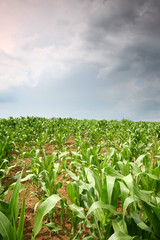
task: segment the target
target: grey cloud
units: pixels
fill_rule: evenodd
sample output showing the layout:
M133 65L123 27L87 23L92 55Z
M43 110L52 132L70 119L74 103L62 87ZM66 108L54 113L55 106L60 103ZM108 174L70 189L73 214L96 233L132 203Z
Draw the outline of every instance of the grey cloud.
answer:
M95 28L100 28L107 32L112 32L121 31L124 27L130 23L133 23L134 21L137 17L137 3L136 1L120 0L122 1L118 1L112 2L114 1L108 1L106 5L105 4L106 12L104 10L102 15L100 12L96 17L92 16L91 20L91 24L95 26Z
M147 112L151 113L155 111L158 112L156 111L160 111L160 101L155 100L153 99L149 99L151 100L141 101L143 102L139 103L139 107L138 107L140 111Z
M136 77L138 76L139 78L148 80L150 81L152 76L160 76L160 67L159 69L160 63L160 47L156 47L151 45L148 43L145 44L141 43L137 44L136 42L136 44L126 48L118 55L117 54L117 58L122 59L124 60L122 61L121 61L117 67L118 68L113 70L116 72L117 71L130 71L131 75Z
M124 117L135 120L143 120L151 118L158 119L160 115L159 111L160 101L160 47L159 43L160 35L160 0L113 0L102 1L97 0L79 1L70 1L69 6L63 0L61 5L55 5L60 2L48 0L39 2L24 1L27 7L22 12L27 14L24 17L24 31L13 38L19 40L20 36L23 40L19 48L19 59L9 56L4 56L0 53L3 59L10 59L10 63L14 63L14 67L21 66L17 63L21 62L21 50L23 63L23 53L26 57L26 61L30 67L26 76L30 82L33 76L37 79L37 85L34 87L15 87L13 96L17 95L18 103L14 107L15 112L17 107L19 113L47 116L66 116L86 118L94 118L119 119ZM9 96L6 91L0 98L0 103L9 101ZM64 75L57 76L62 69L67 69ZM21 74L26 68L21 67ZM13 72L16 76L18 72ZM58 69L57 72L53 69Z
M60 26L69 26L69 21L65 20L66 19L62 20L64 19L61 19L57 20L57 25Z
M105 5L95 11L95 14L90 15L87 25L87 29L83 33L84 39L90 43L95 44L95 47L100 45L100 43L106 42L106 48L112 39L106 37L117 37L117 41L121 42L121 37L128 39L129 44L133 44L139 41L146 41L146 37L148 42L154 38L160 36L160 30L159 26L160 20L160 2L157 0L149 1L141 1L137 0L133 1L127 0L117 0L113 1L109 0ZM146 9L142 15L140 14L144 8Z
M152 1L139 1L120 0L116 1L107 1L104 8L95 15L94 14L89 18L87 30L83 31L82 37L85 41L84 43L87 49L93 51L98 50L106 59L106 63L104 60L104 67L99 69L99 77L105 82L104 85L109 86L117 85L126 88L123 84L132 81L139 84L141 81L142 85L146 82L154 81L154 79L160 78L160 59L159 48L160 31L159 27L160 21L160 16L159 12L160 6L160 2L156 0Z
M91 15L88 21L87 30L83 32L83 36L86 40L87 41L91 42L98 43L105 40L108 35L113 34L121 33L121 31L126 31L127 29L132 27L132 25L137 17L137 1L121 0L118 1L106 1L108 2L95 12L95 14ZM106 43L108 42L107 40Z
M160 117L160 101L153 99L149 99L147 100L141 100L137 101L136 106L134 106L134 111L132 107L132 109L134 113L133 116L133 120L137 120L154 121L159 121Z

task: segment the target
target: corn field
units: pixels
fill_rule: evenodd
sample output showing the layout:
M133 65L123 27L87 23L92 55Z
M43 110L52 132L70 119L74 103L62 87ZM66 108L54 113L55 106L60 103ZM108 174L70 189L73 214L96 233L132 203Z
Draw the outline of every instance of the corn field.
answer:
M11 118L0 120L0 240L25 240L48 239L119 240L156 240L160 239L160 122L135 122L124 119L120 121L94 120L78 120L70 118L47 118L29 117ZM33 223L30 227L30 234L26 228L28 203L30 201L34 204L32 216ZM47 233L46 238L42 233L45 228Z

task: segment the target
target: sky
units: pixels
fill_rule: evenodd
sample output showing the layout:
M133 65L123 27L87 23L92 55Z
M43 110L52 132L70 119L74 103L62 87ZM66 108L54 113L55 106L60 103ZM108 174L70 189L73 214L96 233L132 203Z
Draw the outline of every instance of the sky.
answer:
M129 119L135 121L160 121L160 0L13 0L0 0L0 118L27 116L36 116L49 118L54 117L86 119L98 119L114 120Z

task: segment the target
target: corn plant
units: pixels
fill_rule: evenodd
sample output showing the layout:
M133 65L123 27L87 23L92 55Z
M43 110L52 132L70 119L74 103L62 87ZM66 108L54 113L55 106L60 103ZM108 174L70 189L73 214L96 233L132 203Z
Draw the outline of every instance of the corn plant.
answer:
M43 219L46 214L47 214L54 208L58 201L62 200L61 199L58 195L51 195L51 196L47 198L44 202L42 202L38 209L36 214L35 219L34 225L33 232L32 240L35 240L35 238L41 229L44 225L42 222ZM57 231L57 226L55 225L51 222L45 225L47 226L47 227L53 230L56 229Z
M40 200L38 209L36 215L33 232L34 239L43 225L42 220L46 215L48 219L47 227L52 231L62 231L61 227L55 225L53 216L59 200L61 209L61 219L65 210L72 224L72 232L68 234L71 239L83 239L87 240L100 239L107 239L111 240L118 239L148 239L155 240L160 239L159 229L160 221L160 166L159 162L160 156L160 127L159 123L153 122L135 122L124 119L120 121L113 120L109 121L103 120L99 121L95 120L84 120L53 118L49 119L32 117L2 119L0 122L0 190L0 216L4 218L5 222L4 226L8 230L8 225L11 229L11 233L16 232L14 221L17 215L17 209L12 219L11 217L12 210L9 211L8 203L3 202L8 186L3 186L2 182L7 172L10 169L9 164L13 154L19 156L24 151L29 151L23 155L31 159L27 179L31 178L37 187L36 194ZM58 190L63 184L57 179L61 171L66 171L72 181L68 185L68 195L72 204L68 204L66 200L57 195ZM49 143L58 152L51 155L46 155L43 149ZM65 153L67 139L71 139L76 148L76 152L72 152L68 145ZM1 234L0 239L9 239L10 235ZM88 230L88 234L83 231L84 225ZM108 148L103 153L102 149L103 147ZM38 219L40 219L40 224L38 227Z
M8 191L7 191L9 187L13 181L13 177L12 179L10 179L9 183L8 183L4 186L3 187L3 182L7 176L8 174L15 165L13 166L7 166L9 163L9 161L5 159L4 159L1 164L0 167L0 199L2 199L3 200L6 195Z
M54 162L57 161L57 155L58 154L54 153L51 155L46 155L45 152L42 152L38 150L37 149L36 153L30 154L32 153L24 153L24 157L30 157L32 161L31 164L31 170L28 171L28 173L34 181L36 183L37 189L36 195L39 199L48 197L54 194L56 194L58 189L62 187L62 183L60 182L56 182L56 180L59 174L61 174L59 172L60 166L59 168L59 163ZM40 153L43 154L43 157L40 156ZM41 192L42 190L42 194Z
M90 229L93 235L91 239L114 239L115 237L118 239L134 239L132 238L141 239L159 239L158 225L159 223L159 197L155 194L147 189L144 188L144 184L150 183L149 189L154 186L156 190L159 182L159 178L157 175L159 172L159 166L158 164L156 170L153 169L152 173L148 173L150 164L146 160L144 155L139 157L136 162L131 162L127 171L122 170L122 166L118 167L114 166L117 170L111 167L108 160L114 156L113 148L109 153L104 165L104 168L100 169L99 166L91 165L89 168L85 167L76 168L80 171L80 176L78 176L69 170L66 170L74 182L69 184L68 189L68 193L72 204L70 207L73 213L72 216L73 233L75 234L78 227L84 224ZM117 212L117 208L121 202L122 212ZM118 163L123 160L121 155ZM129 170L133 175L127 174ZM88 216L90 216L90 221L88 222ZM147 172L144 171L145 166ZM80 230L76 233L79 234Z
M69 175L76 181L69 184L68 188L68 192L70 199L73 204L70 206L73 211L75 216L73 220L74 233L77 227L77 223L78 225L81 218L81 223L86 225L91 231L95 239L107 239L109 235L113 232L112 223L112 218L113 214L118 214L116 207L118 203L119 189L114 177L110 176L110 177L106 175L104 171L99 172L100 170L93 167L93 169L85 168L83 172L83 180L81 177L77 177L72 173L68 170ZM78 209L83 212L83 218L79 213ZM74 222L76 218L77 217L76 225ZM90 215L90 221L87 219Z
M0 239L9 240L22 240L23 238L24 219L25 209L25 199L23 196L22 208L21 206L21 211L19 214L19 204L18 200L19 196L21 179L21 177L20 175L14 187L13 192L10 198L8 203L5 203L7 202L1 200L0 203Z
M9 136L7 136L5 141L0 141L0 165L1 165L4 159L9 159L9 160L11 159L11 155L13 148L13 144L11 140L9 138Z

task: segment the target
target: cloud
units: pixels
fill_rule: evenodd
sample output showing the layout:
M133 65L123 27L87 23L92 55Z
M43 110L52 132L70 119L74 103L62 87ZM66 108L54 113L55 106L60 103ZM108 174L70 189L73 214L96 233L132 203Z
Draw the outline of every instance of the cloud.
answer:
M15 95L19 93L16 98L19 103L15 103L15 112L17 105L20 113L25 108L28 114L31 112L44 115L50 115L77 116L92 118L123 118L123 117L135 119L148 117L151 112L154 118L159 118L158 110L160 87L160 49L159 45L160 33L159 27L160 19L159 11L160 9L160 0L137 0L133 1L125 0L91 0L82 1L78 0L62 1L43 0L27 1L21 0L7 0L0 3L0 25L3 36L0 40L0 88L1 94L0 101L8 101L7 93L13 91Z
M32 83L31 73L29 67L25 65L25 60L19 57L15 57L4 52L5 51L0 51L0 67L1 65L0 72L0 91L9 89L9 88L13 86L26 85L31 85L32 87L33 81Z

